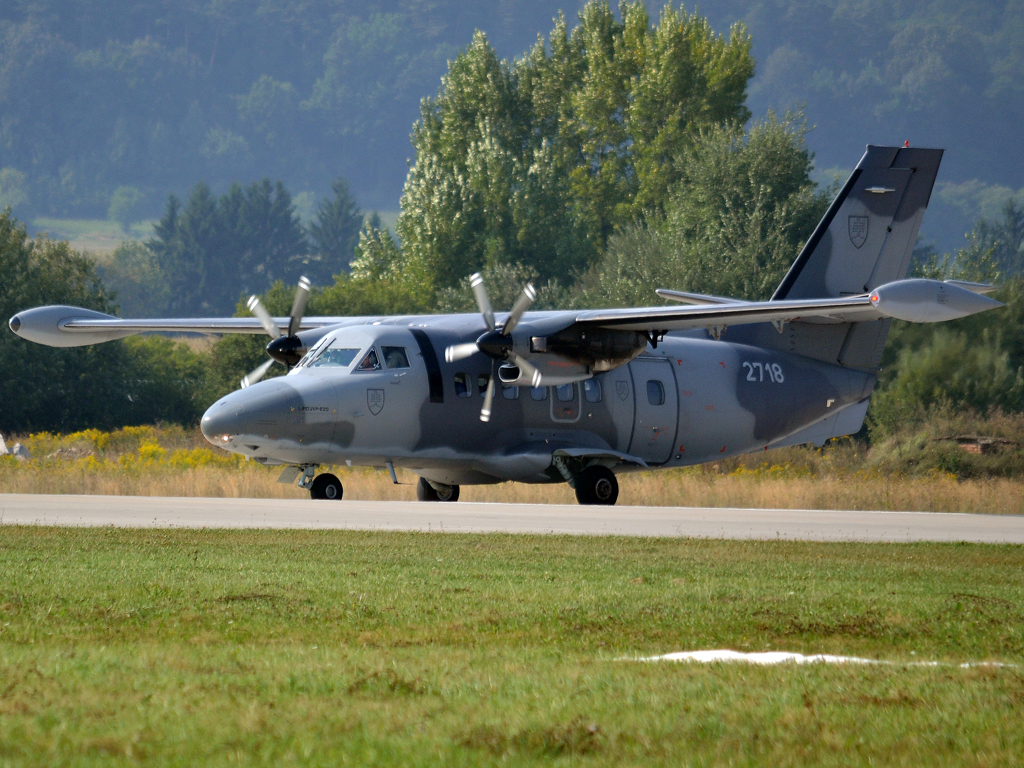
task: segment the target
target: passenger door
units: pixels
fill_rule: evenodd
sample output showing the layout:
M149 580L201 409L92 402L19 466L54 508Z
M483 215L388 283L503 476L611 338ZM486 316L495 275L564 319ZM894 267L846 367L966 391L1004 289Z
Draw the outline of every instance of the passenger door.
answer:
M671 362L664 358L638 358L629 364L635 400L635 415L629 453L640 457L651 464L663 464L672 457L678 417L678 394Z

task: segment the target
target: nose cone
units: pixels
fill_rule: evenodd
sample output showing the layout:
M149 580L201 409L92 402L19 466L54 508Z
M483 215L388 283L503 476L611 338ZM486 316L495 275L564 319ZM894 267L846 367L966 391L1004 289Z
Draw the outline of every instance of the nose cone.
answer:
M217 446L224 448L228 442L230 437L246 432L246 406L240 392L235 392L217 401L204 414L201 421L201 430L208 441Z
M257 383L247 388L233 392L218 401L206 411L201 421L201 429L205 437L213 444L230 450L231 437L237 436L274 435L283 437L290 435L296 423L296 414L303 415L304 401L289 379L293 377L278 377Z

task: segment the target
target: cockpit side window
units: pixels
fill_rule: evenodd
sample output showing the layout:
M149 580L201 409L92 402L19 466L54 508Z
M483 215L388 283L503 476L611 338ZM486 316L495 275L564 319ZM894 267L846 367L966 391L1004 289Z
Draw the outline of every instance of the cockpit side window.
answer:
M356 368L356 371L362 372L377 371L381 369L381 366L375 349L371 348Z
M409 360L405 348L393 346L382 346L381 349L385 364L388 369L405 368L410 368Z

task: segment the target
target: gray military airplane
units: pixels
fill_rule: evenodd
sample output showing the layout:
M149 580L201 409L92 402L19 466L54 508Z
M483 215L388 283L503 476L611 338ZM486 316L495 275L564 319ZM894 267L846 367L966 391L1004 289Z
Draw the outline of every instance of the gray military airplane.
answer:
M985 295L993 285L905 278L943 150L870 146L769 301L750 301L661 289L657 295L682 304L649 308L528 312L536 293L529 284L507 314L495 314L479 274L471 280L481 315L362 317L304 317L309 282L301 279L290 318L272 318L255 296L249 302L252 318L132 320L62 305L23 310L10 320L10 328L23 338L57 347L88 345L144 332L268 333L270 358L242 381L242 388L214 402L202 418L201 429L210 443L268 465L286 465L281 480L296 482L316 499L342 499L343 487L334 473L315 474L322 465L385 467L397 483L396 466L417 473L420 500L456 501L460 485L514 481L532 483L568 482L581 504L614 504L618 495L616 473L691 465L738 454L803 443L817 444L861 429L891 319L936 323L1002 306ZM290 367L287 375L259 381L276 361Z

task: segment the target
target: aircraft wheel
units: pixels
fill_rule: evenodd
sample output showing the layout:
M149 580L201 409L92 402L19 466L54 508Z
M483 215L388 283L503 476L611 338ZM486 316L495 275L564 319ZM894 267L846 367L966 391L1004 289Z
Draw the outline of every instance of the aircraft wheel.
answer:
M583 470L575 480L575 490L578 503L585 505L615 505L618 495L618 484L614 473L606 467L599 465L593 465Z
M460 491L459 485L442 486L443 490L439 491L429 484L425 479L420 477L417 486L417 499L420 501L432 501L453 502L458 500Z
M343 488L341 482L334 474L327 473L316 476L310 487L310 495L312 499L341 500L343 496Z

